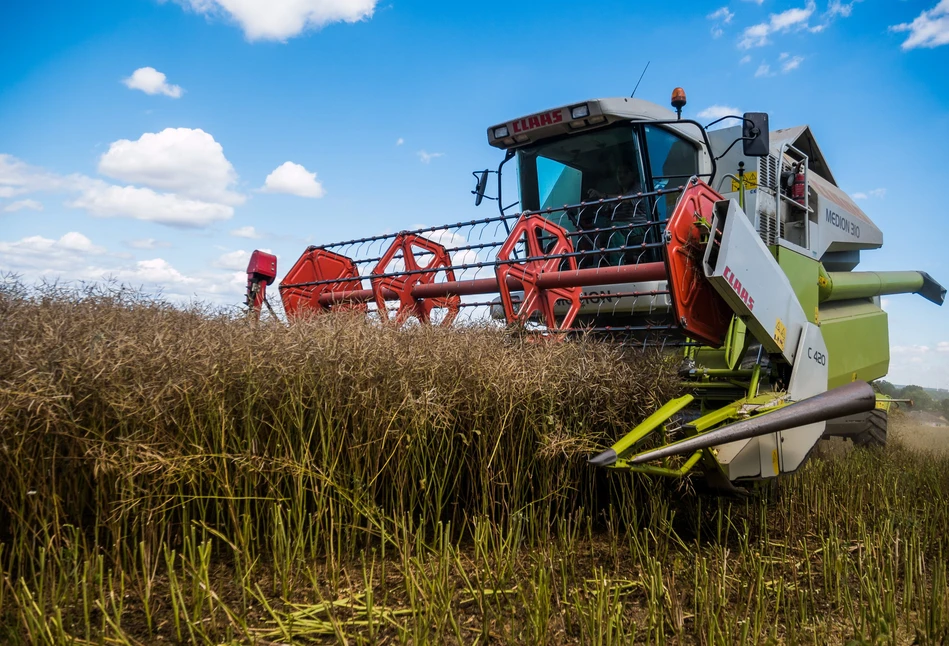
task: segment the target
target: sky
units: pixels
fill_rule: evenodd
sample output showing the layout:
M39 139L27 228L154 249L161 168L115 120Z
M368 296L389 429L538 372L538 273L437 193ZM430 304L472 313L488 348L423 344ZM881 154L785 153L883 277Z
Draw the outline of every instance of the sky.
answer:
M648 62L637 96L666 106L673 87L684 86L689 98L683 115L707 121L724 112L768 111L773 129L809 123L838 181L884 232L885 248L862 254L860 270L918 269L949 285L943 189L949 177L943 152L949 133L949 0L738 0L668 4L605 0L593 4L561 1L453 3L399 0L40 0L0 3L0 273L15 273L28 282L114 279L177 300L241 304L247 259L253 248L276 253L281 276L308 245L490 215L491 203L473 207L471 170L496 167L502 154L487 144L486 127L515 117L594 97L629 96ZM949 312L911 294L883 299L890 317L891 381L949 389Z

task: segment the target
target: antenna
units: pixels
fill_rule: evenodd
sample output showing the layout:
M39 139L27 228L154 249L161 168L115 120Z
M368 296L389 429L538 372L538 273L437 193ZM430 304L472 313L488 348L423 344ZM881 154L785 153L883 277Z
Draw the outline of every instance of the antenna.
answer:
M637 90L651 62L652 61L648 61L632 93L630 98L634 98L636 90Z

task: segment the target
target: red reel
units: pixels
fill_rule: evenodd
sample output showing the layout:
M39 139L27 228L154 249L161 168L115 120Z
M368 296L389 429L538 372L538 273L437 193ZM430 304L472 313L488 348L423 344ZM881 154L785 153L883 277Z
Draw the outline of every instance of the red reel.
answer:
M382 317L387 312L385 296L386 291L395 292L400 302L395 319L399 323L404 323L408 318L413 316L423 323L431 323L431 311L436 308L443 308L447 311L441 325L451 325L460 310L461 298L457 294L441 297L417 298L411 293L416 286L434 283L440 273L449 281L455 281L451 258L443 245L416 234L400 233L372 271L371 281L374 298ZM403 267L393 267L401 259ZM432 257L421 262L421 257Z
M548 329L559 330L570 328L580 309L582 287L563 287L542 289L537 286L537 279L543 273L578 269L576 259L573 246L566 234L566 230L537 214L525 214L517 222L497 255L499 263L495 269L503 308L508 322L525 324L535 313L539 313ZM509 277L522 283L524 295L516 312L508 282ZM559 321L555 311L557 301L566 301L568 310ZM523 260L511 257L518 244L527 251L528 257Z
M346 256L318 248L311 248L300 257L281 282L280 291L287 317L291 318L301 315L307 311L321 312L330 310L335 311L367 311L367 305L363 302L348 302L344 300L330 305L321 304L320 296L329 293L345 293L362 289L362 282L355 263ZM318 285L305 285L305 283L323 283Z

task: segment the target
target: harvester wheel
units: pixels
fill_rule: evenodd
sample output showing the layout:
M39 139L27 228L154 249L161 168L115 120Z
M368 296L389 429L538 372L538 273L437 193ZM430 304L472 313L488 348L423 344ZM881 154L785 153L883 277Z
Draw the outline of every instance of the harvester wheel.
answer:
M877 409L872 411L866 419L864 430L852 436L852 440L855 446L868 447L881 447L886 445L887 437L887 411Z

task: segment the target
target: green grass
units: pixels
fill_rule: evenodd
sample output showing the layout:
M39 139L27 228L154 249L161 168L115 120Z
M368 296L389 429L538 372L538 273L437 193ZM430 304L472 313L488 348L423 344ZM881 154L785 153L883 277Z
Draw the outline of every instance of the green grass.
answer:
M326 317L293 327L257 326L197 308L185 312L126 292L45 290L32 293L9 281L0 292L0 619L0 641L16 644L429 643L611 644L642 643L946 643L949 639L946 558L949 548L949 461L896 447L813 461L800 473L745 500L699 497L681 485L589 470L584 456L608 444L676 392L675 367L658 355L591 343L539 343L492 329L394 331L345 317Z

